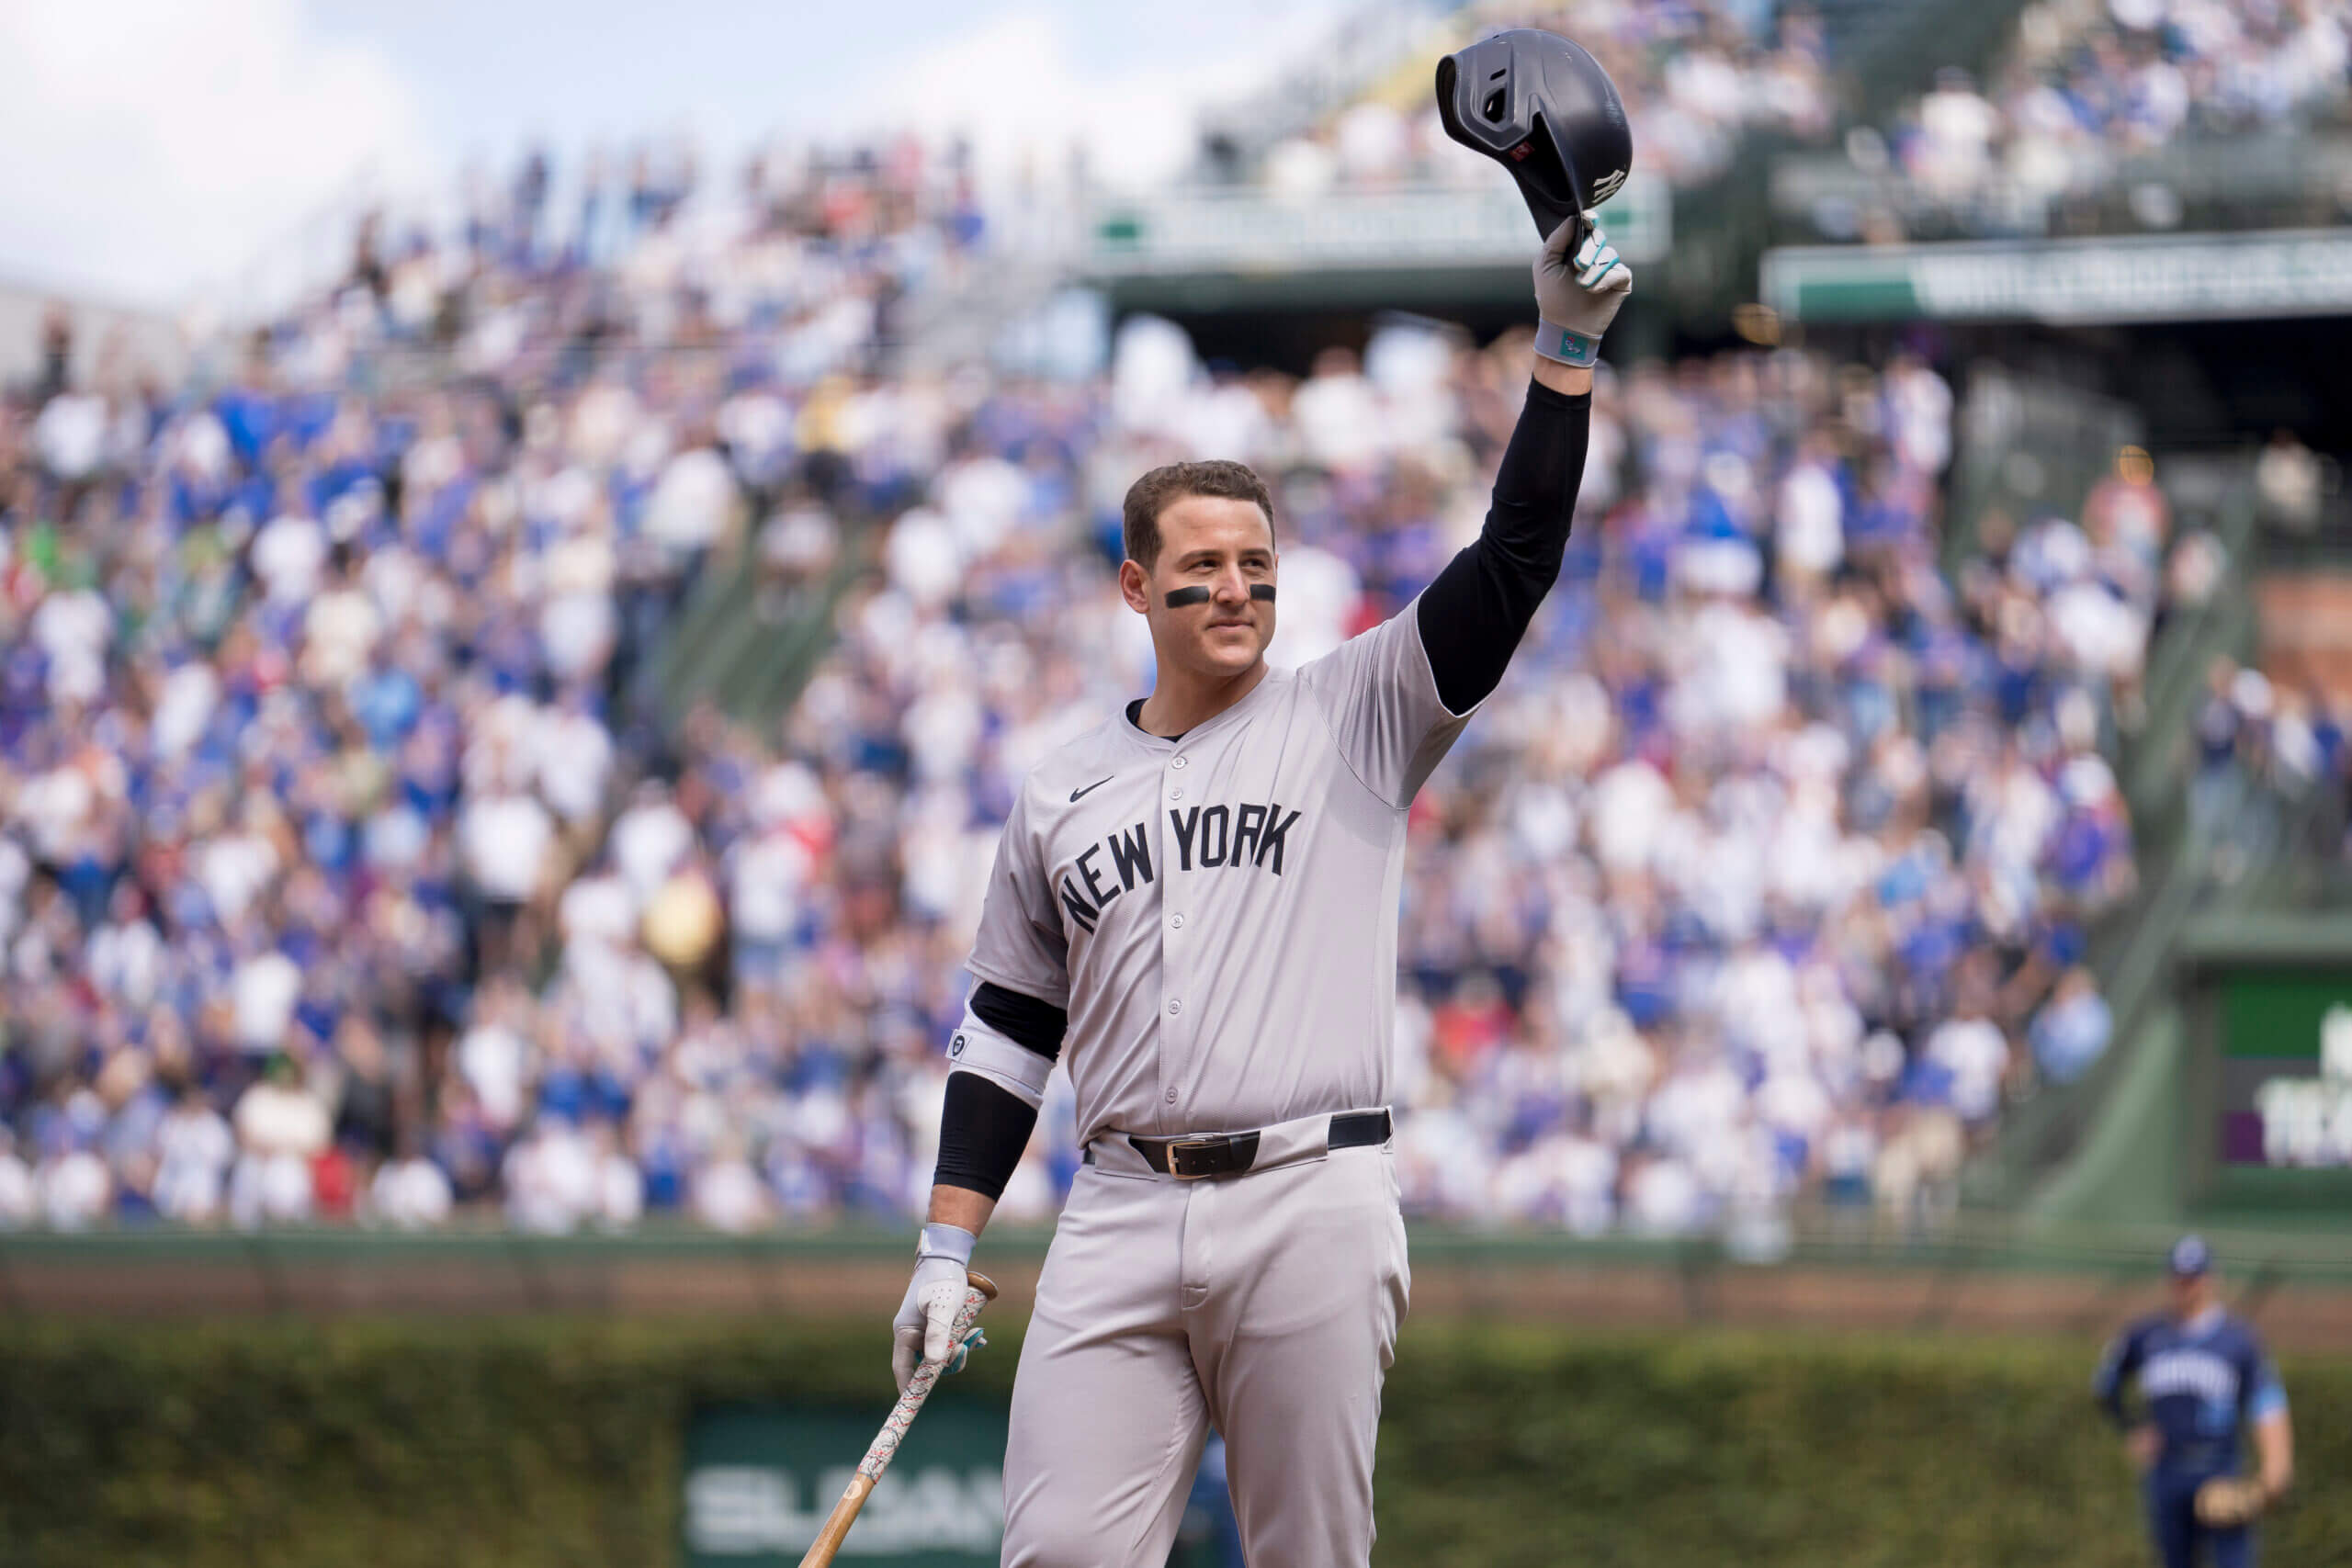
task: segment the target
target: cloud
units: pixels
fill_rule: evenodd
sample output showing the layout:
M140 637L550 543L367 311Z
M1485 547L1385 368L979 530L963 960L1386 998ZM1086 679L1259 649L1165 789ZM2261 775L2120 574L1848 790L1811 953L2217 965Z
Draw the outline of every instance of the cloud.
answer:
M317 37L292 0L65 0L50 4L0 4L0 58L10 61L8 91L0 94L0 276L92 297L157 305L181 304L197 279L218 288L247 286L293 247L348 243L347 209L364 181L402 186L417 179L425 141L409 88L376 49Z
M1197 110L1245 94L1264 76L1263 63L1284 60L1329 29L1329 8L1313 6L1250 18L1216 47L1187 49L1178 62L1103 69L1084 62L1069 15L1034 7L1001 12L971 30L920 51L880 84L888 99L876 112L850 111L843 118L875 129L906 125L912 105L924 130L969 134L984 166L1007 168L1023 157L1036 157L1050 170L1073 144L1082 149L1091 173L1114 184L1137 187L1179 173L1194 151Z

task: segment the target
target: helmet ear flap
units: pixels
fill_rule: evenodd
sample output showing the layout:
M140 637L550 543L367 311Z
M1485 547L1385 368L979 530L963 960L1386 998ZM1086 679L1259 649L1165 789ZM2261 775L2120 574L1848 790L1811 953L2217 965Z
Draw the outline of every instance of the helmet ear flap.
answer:
M1442 126L1450 138L1489 157L1500 159L1524 138L1529 127L1530 85L1507 37L1487 39L1437 62L1436 97Z
M1451 139L1469 145L1458 118L1455 101L1455 88L1459 72L1457 61L1453 55L1441 57L1436 68L1435 96L1442 128Z

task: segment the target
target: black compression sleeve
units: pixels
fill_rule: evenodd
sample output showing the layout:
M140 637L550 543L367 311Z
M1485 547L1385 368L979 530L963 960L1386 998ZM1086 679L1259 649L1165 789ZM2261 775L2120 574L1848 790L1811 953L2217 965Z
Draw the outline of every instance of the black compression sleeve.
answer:
M1589 431L1590 394L1566 395L1532 381L1522 412L1500 464L1487 517L1478 538L1456 555L1419 598L1417 622L1441 698L1451 713L1464 713L1494 690L1542 600L1559 574L1585 460Z
M1035 998L984 981L978 984L968 998L971 1010L983 1021L1023 1046L1052 1062L1057 1059L1069 1026L1067 1011Z
M973 1072L951 1072L947 1080L934 1184L972 1190L993 1201L1001 1197L1025 1148L1036 1119L1037 1110L990 1080Z

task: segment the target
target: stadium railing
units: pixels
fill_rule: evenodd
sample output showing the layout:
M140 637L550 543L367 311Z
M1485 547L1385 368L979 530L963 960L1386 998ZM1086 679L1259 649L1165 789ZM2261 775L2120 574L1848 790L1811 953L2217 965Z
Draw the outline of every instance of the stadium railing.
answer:
M1786 151L1774 159L1770 172L1770 221L1776 243L1813 243L1857 239L1860 213L1878 210L1895 216L1907 237L1918 241L2245 231L2329 226L2345 220L2346 190L2352 190L2352 136L2283 129L2226 137L2199 137L2141 153L2117 155L2092 178L2062 191L2024 185L1996 171L1958 196L1938 196L1884 160L1865 167L1842 150Z
M2143 685L2147 716L2127 743L2121 781L2136 823L2163 827L2168 813L2180 811L2195 708L2216 658L2245 658L2252 652L2256 627L2255 587L2268 555L2256 523L2254 490L2242 464L2224 461L2231 471L2219 480L2224 488L2210 505L2193 503L2179 485L2167 485L2176 505L2176 536L2200 525L2212 532L2230 565L2216 591L2201 604L2176 608L2152 644Z
M1343 188L1298 197L1249 187L1193 187L1100 197L1090 209L1076 263L1080 273L1125 308L1183 313L1236 309L1320 310L1351 307L1442 307L1522 301L1527 289L1527 264L1535 241L1525 207L1507 185L1405 184L1381 188ZM1634 267L1664 264L1669 279L1690 272L1693 254L1677 227L1692 204L1663 183L1637 174L1600 211L1612 242Z
M2260 561L2252 486L2240 466L2210 508L2178 505L2178 526L2210 525L2229 554L2229 570L2205 604L2179 611L2165 622L2152 649L2145 685L2145 717L2122 744L2120 780L2132 808L2139 886L2136 894L2093 933L2088 958L2113 1014L2111 1043L2084 1077L2067 1085L2043 1083L2005 1111L1993 1150L1968 1172L1967 1195L1973 1202L2025 1214L2032 1224L2051 1224L2090 1201L2087 1172L2111 1172L2122 1150L2099 1148L2099 1140L2143 1139L2177 1147L2179 1130L2161 1131L2180 1060L2182 1023L2172 990L2174 954L2192 918L2220 899L2239 908L2261 886L2258 875L2217 892L2212 846L2187 809L2191 728L2207 671L2217 658L2248 656L2254 637L2253 590ZM2148 1189L2131 1206L2153 1218L2177 1211L2179 1192ZM2171 1150L2150 1149L2152 1163L2137 1173L2161 1184L2176 1179Z
M770 607L763 595L756 548L748 544L728 560L712 562L684 604L653 662L651 679L657 711L673 723L706 701L739 720L769 724L788 709L831 643L834 610L865 569L870 524L845 524L837 559L823 581L781 614Z
M2323 973L2352 960L2352 932L2339 919L2352 900L2352 874L2344 864L2344 787L2239 761L2217 773L2200 760L2191 732L2217 660L2251 666L2259 638L2255 590L2269 563L2246 465L2226 460L2175 469L2222 481L2214 505L2196 505L2197 481L2175 487L2179 526L2210 526L2231 562L2211 597L2168 615L2147 669L2144 718L2121 746L2121 782L2132 807L2142 886L2126 908L2094 932L2090 957L2114 1016L2112 1044L2079 1082L2041 1087L2005 1114L1993 1154L1969 1169L1969 1198L2041 1232L2130 1219L2155 1223L2234 1213L2231 1200L2210 1189L2211 1085L2200 1077L2218 1049L2199 979L2223 951L2236 963ZM2339 1190L2297 1179L2302 1198L2279 1209L2279 1224L2311 1224L2312 1193ZM2192 809L2192 775L2207 799Z
M1997 509L2021 526L2045 516L2078 517L2092 488L2112 469L2120 449L2144 441L2143 418L2130 404L1990 364L1971 366L1959 417L1942 546L1942 563L1949 575L1981 551L1980 526Z
M1816 6L1838 68L1853 81L1856 110L1863 122L1882 120L1903 100L1922 91L1940 67L1960 66L1981 76L2011 34L2027 0L1912 0L1907 4L1889 4L1887 0L1818 0Z

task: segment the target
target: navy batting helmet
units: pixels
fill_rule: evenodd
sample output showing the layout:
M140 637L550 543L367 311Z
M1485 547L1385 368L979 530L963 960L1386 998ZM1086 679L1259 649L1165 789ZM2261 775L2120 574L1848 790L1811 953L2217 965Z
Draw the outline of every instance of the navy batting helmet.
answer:
M1521 28L1498 33L1439 61L1435 90L1442 121L1451 138L1504 164L1516 179L1540 232L1547 236L1562 222L1605 201L1621 188L1632 166L1632 142L1625 111L1617 89L1597 60L1578 44L1547 32Z

